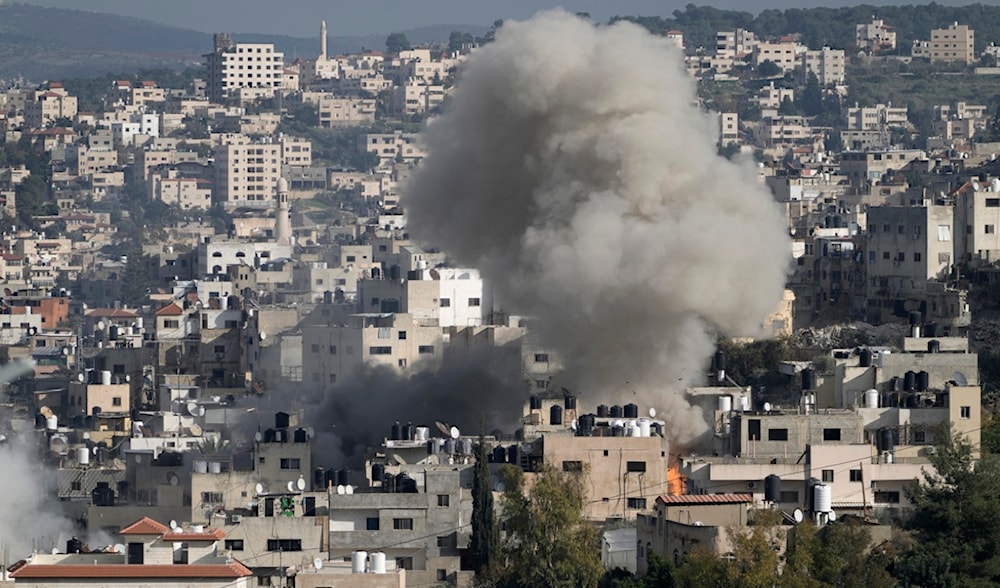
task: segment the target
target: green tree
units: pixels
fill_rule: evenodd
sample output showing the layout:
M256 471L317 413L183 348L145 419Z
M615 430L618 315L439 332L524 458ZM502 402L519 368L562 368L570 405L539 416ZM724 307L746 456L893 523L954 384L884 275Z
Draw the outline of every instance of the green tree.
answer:
M758 73L760 77L765 78L775 77L782 74L782 68L771 60L764 60L758 67Z
M148 259L138 247L128 252L122 279L121 296L124 303L132 307L138 307L145 303L148 299L151 280L148 271Z
M797 95L801 97L798 101L798 105L801 111L807 116L817 116L823 113L823 94L818 79L815 74L809 73L805 86L802 92Z
M484 438L481 433L475 454L476 460L474 473L473 490L472 530L470 541L470 546L473 568L478 574L489 575L490 567L499 562L499 534L495 519L494 505L491 480L491 476L488 465L488 457Z
M583 520L584 490L580 473L560 472L548 465L535 474L535 482L528 492L525 487L524 471L514 466L504 466L501 470L504 488L502 505L506 531L504 549L506 560L500 581L501 586L524 588L595 588L603 572L599 556L597 531Z
M972 446L965 436L953 433L949 426L937 438L941 439L936 452L930 458L935 473L926 472L923 480L913 483L906 493L915 506L913 512L906 524L914 539L912 548L904 554L896 567L898 580L907 586L939 587L954 586L993 586L1000 582L1000 500L996 490L1000 483L1000 456L988 455L975 462Z
M449 38L449 44L448 46L450 51L455 52L459 51L466 45L470 45L475 42L474 37L471 33L466 33L459 31L451 31Z
M391 53L398 53L402 51L411 49L411 45L405 34L401 32L392 32L387 38L385 43L387 50Z

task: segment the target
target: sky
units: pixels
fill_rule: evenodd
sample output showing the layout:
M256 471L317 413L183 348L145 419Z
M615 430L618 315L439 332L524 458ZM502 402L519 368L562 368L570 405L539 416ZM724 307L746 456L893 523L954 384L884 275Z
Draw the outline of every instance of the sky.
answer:
M537 0L360 0L13 0L35 5L103 12L147 19L165 24L207 32L264 33L308 37L318 35L318 21L326 19L330 35L359 35L400 31L436 24L463 24L488 26L498 19L526 19L543 9L562 7L572 12L588 12L597 22L605 22L613 15L655 15L666 16L692 2L688 0L574 0L551 1ZM738 9L755 13L768 8L784 9L822 6L835 7L862 4L928 4L921 0L717 0L708 4L723 9ZM939 4L960 5L973 3L960 0L938 0Z

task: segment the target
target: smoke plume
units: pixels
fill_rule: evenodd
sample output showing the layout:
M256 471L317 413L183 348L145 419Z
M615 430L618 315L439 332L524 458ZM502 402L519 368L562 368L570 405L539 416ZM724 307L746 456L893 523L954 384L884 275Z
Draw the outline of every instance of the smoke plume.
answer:
M522 22L505 22L493 41L470 56L445 113L428 123L423 139L428 154L403 193L413 236L443 248L457 263L477 266L492 282L507 311L534 316L538 335L566 361L563 384L590 398L621 400L659 409L673 441L687 444L706 430L704 418L681 398L682 387L699 379L718 334L753 335L781 298L789 253L787 238L780 212L749 166L736 164L716 155L717 119L698 110L694 86L675 47L627 22L599 27L559 10Z

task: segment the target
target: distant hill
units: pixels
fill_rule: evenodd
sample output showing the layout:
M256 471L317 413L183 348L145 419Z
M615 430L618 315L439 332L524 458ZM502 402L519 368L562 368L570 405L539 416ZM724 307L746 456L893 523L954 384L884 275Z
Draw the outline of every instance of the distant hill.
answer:
M95 12L50 8L15 3L0 5L0 79L22 77L35 82L65 78L103 77L108 74L131 74L143 69L168 68L178 70L202 65L202 54L211 51L213 38L210 34L164 25L150 21ZM250 33L231 33L235 41L273 43L290 60L297 56L304 58L316 57L319 49L319 39ZM451 31L458 30L476 35L484 34L487 27L468 25L440 25L403 31L413 44L448 40ZM385 36L362 36L334 37L328 38L328 51L335 54L370 49L384 49Z

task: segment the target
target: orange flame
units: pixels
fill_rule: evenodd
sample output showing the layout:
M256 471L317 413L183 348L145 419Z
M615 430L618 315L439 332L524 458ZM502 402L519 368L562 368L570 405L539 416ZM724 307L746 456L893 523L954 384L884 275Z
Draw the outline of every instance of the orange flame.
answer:
M686 489L686 477L681 474L677 458L671 458L668 463L667 479L668 495L676 496L684 494Z

